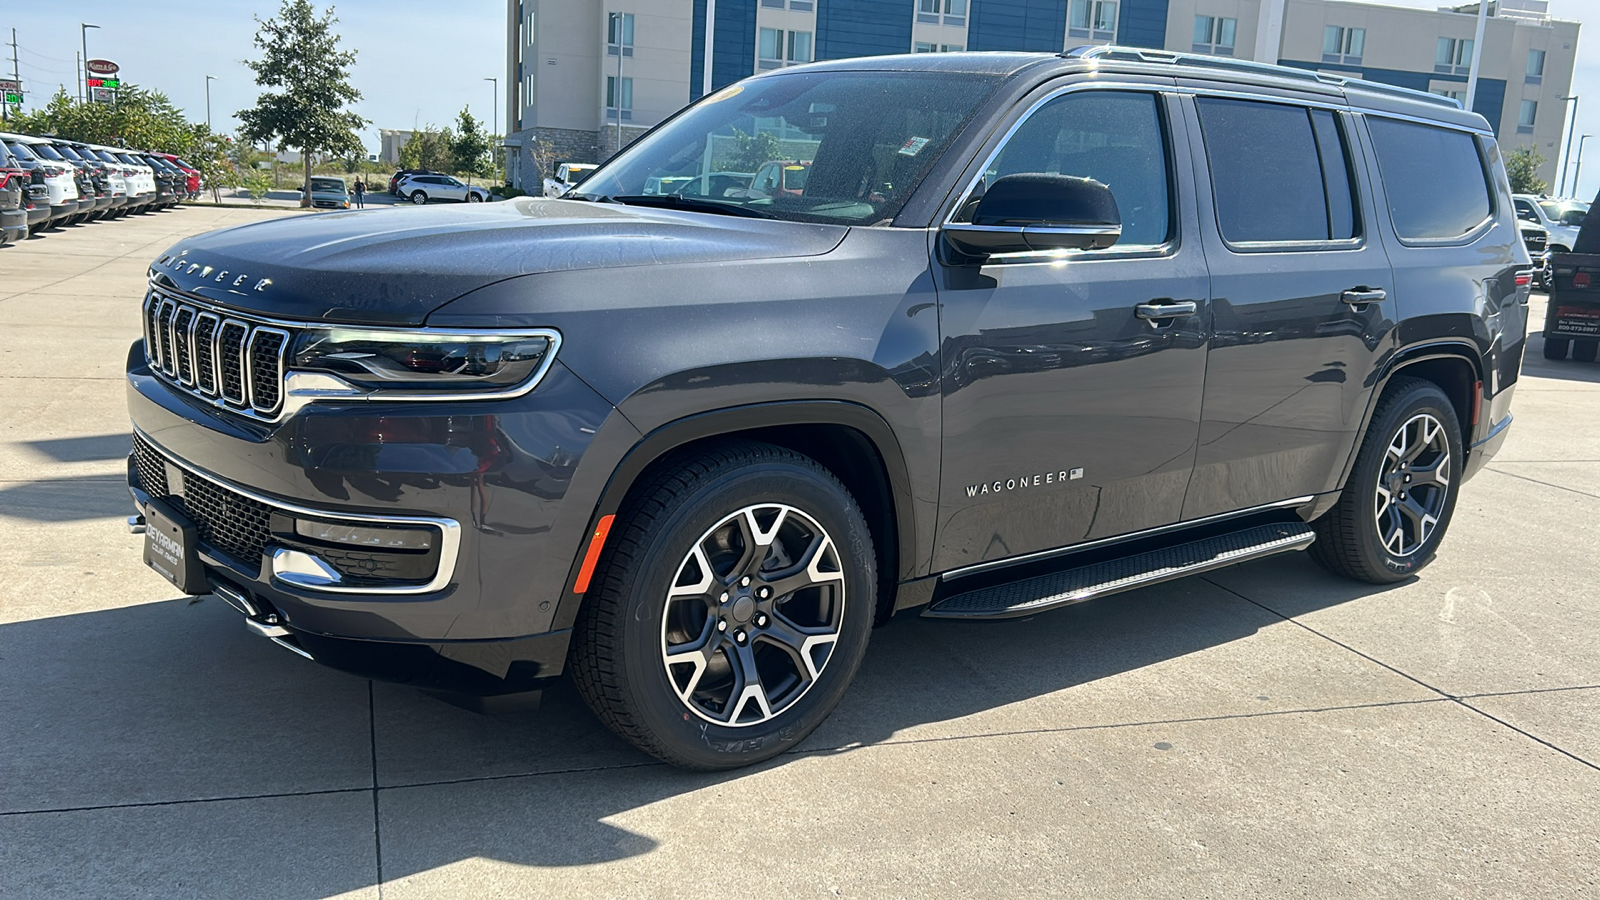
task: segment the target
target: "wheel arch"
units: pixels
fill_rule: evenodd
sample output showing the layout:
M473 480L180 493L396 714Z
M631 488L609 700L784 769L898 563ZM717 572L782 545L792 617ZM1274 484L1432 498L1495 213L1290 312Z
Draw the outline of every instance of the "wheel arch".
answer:
M855 497L872 533L879 572L877 622L892 614L898 581L912 578L915 567L915 517L910 477L898 439L886 420L870 408L853 402L818 400L763 403L705 412L681 418L652 430L633 446L614 470L590 518L583 544L575 549L552 629L571 628L585 597L573 590L601 520L617 513L650 472L709 442L740 438L774 444L815 459L834 474Z

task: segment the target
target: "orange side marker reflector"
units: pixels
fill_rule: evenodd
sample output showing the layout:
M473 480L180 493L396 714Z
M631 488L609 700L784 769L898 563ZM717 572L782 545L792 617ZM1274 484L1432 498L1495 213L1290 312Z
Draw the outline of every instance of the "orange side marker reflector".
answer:
M574 592L578 594L584 594L588 589L592 575L615 517L614 515L606 515L599 520L583 562L580 571L574 584Z
M1476 381L1474 384L1471 423L1474 427L1478 424L1480 420L1482 400L1482 381Z

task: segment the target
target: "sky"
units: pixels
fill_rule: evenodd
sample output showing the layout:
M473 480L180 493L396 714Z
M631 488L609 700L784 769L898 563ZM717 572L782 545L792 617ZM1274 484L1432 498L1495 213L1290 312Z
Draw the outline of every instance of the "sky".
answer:
M74 3L0 0L0 41L9 42L11 27L17 29L19 67L32 102L43 103L59 84L72 88L82 22L101 25L88 31L89 55L119 62L123 79L164 92L196 122L206 118L205 75L218 76L211 84L211 112L214 129L231 133L238 124L233 113L252 104L257 93L252 74L242 60L259 56L252 44L256 16L268 17L277 11L277 0L78 0ZM379 150L377 129L451 124L463 106L492 128L499 113L489 78L503 78L505 0L344 0L335 4L344 46L359 53L352 79L365 98L354 108L372 123L362 136L369 153ZM1600 50L1600 34L1587 33L1600 27L1600 0L1550 0L1550 12L1554 17L1584 22L1572 91L1588 101L1580 102L1576 134L1592 134L1580 185L1569 193L1591 199L1600 188ZM1445 5L1441 0L1386 0L1386 4L1429 9ZM10 75L9 45L0 72Z

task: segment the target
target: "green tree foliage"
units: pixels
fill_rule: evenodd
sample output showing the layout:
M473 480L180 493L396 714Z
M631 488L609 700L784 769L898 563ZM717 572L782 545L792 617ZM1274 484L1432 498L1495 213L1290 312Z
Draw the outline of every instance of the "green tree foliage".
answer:
M247 60L263 90L254 107L237 112L246 138L274 142L280 149L294 147L301 152L305 182L309 182L315 154L342 156L361 144L354 132L366 124L366 120L344 107L361 99L361 94L348 80L357 54L337 49L341 38L333 29L338 21L331 6L319 16L309 0L284 0L278 16L264 22L257 18L258 28L253 44L264 53L259 60ZM308 194L302 198L302 205L310 204Z
M1547 160L1534 148L1525 147L1510 151L1505 157L1505 166L1513 193L1544 194L1550 189L1548 183L1539 178L1537 173Z
M189 124L179 109L161 92L144 90L129 83L117 91L115 103L78 103L61 90L43 108L27 113L8 123L8 131L54 136L100 144L184 155L191 152L206 128Z
M399 152L401 169L426 169L438 172L452 172L455 167L455 156L452 148L455 138L449 128L439 129L430 124L415 132Z
M732 154L723 160L720 168L741 172L755 172L763 163L780 158L780 146L776 136L767 132L749 134L734 128L735 146Z
M488 178L492 173L491 139L466 106L458 114L456 131L450 144L453 168L456 173L473 177Z

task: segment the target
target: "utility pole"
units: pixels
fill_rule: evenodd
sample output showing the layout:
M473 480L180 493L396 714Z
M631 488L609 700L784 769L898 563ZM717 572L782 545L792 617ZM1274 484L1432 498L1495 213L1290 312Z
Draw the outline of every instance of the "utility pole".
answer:
M78 78L78 86L77 90L80 98L80 104L85 102L83 95L86 89L87 79L87 72L84 60L80 52L75 51L75 73Z
M11 28L11 34L12 38L11 42L13 67L13 80L21 87L19 64L18 62L17 35L16 28ZM0 107L8 106L3 101L3 97L0 97ZM18 93L20 98L22 94L20 89Z
M87 102L90 97L90 91L87 83L88 77L87 63L89 59L87 52L86 41L86 31L91 28L99 29L100 26L92 24L80 23L80 31L84 64L83 72L84 76L83 81L83 94L84 102Z
M1480 63L1484 38L1489 0L1480 0L1475 34L1473 51L1470 64L1465 104L1466 111L1470 112L1474 111L1475 96L1478 84Z
M716 0L706 0L705 23L705 37L703 55L702 97L712 94L713 82L712 74Z
M623 90L622 72L623 48L623 14L618 12L609 14L610 21L609 26L614 28L613 32L617 48L617 62L613 96L617 116L616 137L616 151L620 153L622 146L622 111L621 102Z
M1575 195L1580 191L1579 179L1581 175L1581 167L1584 145L1587 139L1594 135L1584 135L1580 137L1573 181L1573 189Z
M1564 101L1570 100L1572 104L1567 135L1566 150L1561 162L1561 177L1557 197L1564 197L1566 193L1566 174L1571 165L1572 142L1575 131L1575 126L1579 99L1579 95L1570 95L1559 98Z
M494 139L500 141L501 145L505 144L498 134L498 77L486 77L482 80L491 80L493 87L493 97L492 114L493 118L492 135ZM496 184L499 179L499 168L500 156L498 150L492 150L491 155L493 163L493 179Z
M216 76L206 75L205 80L206 110L206 121L209 133L212 129L211 110L211 101L209 85L212 80L216 80Z

